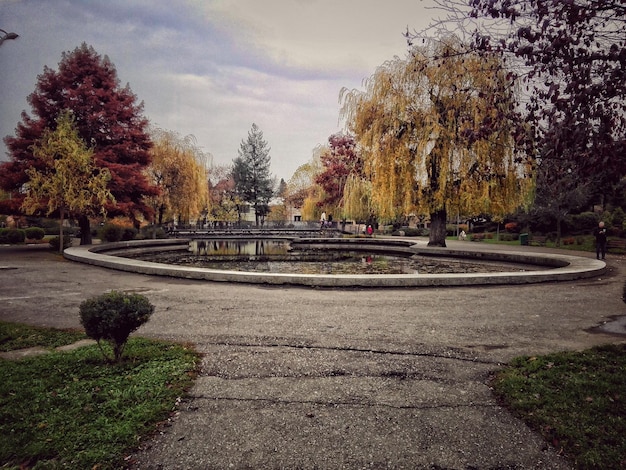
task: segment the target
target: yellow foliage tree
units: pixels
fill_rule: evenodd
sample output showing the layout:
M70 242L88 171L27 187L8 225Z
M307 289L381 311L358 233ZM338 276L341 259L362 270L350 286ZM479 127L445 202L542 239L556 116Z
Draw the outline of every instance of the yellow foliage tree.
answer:
M27 213L32 214L45 207L46 216L58 210L60 218L59 252L63 251L63 223L66 215L76 217L80 215L94 216L105 211L104 206L110 201L114 202L114 198L106 186L111 177L107 168L97 168L93 161L93 150L87 147L79 135L71 112L65 111L58 116L56 129L46 129L41 138L32 148L33 156L40 160L41 165L25 170L29 178L27 193L21 208Z
M365 91L342 89L343 111L349 128L356 136L365 165L365 172L371 183L371 198L373 209L380 218L391 220L414 213L430 215L431 224L429 246L445 246L447 211L470 215L484 214L501 215L513 211L523 203L530 188L529 168L514 152L512 133L513 125L507 118L515 105L515 89L510 82L505 69L498 58L465 52L457 38L448 38L413 50L406 59L396 58L383 64L365 83Z
M290 205L301 209L302 219L306 221L318 221L322 212L318 204L323 198L323 190L315 181L316 176L322 171L320 156L326 147L320 146L314 150L313 156L310 161L300 166L287 183L286 200Z
M352 219L359 222L369 222L373 216L372 201L372 186L370 181L362 179L353 174L348 176L344 189L344 193L342 209L344 219Z
M161 192L152 202L155 211L158 215L157 224L162 224L164 219L178 219L179 223L187 223L191 220L196 219L203 213L208 213L209 192L206 155L198 148L194 137L190 135L183 138L175 132L156 128L152 132L153 146L151 150L152 161L147 173Z

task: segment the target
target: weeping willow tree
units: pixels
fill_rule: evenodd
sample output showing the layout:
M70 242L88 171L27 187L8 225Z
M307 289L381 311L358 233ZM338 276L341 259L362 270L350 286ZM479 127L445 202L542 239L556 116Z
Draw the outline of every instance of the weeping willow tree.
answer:
M482 214L503 215L516 209L523 203L531 183L524 160L514 153L511 116L515 114L515 90L501 62L495 57L480 56L463 50L457 38L449 38L412 50L407 59L396 58L380 66L372 76L364 82L365 90L342 90L342 113L351 132L356 136L364 162L365 173L371 184L371 205L380 218L391 220L414 213L429 215L431 222L429 246L445 246L447 212L473 215Z
M342 203L343 219L352 219L356 221L368 221L373 217L372 198L372 186L370 181L359 177L358 175L350 174L347 179L343 192L344 192Z
M189 223L191 219L196 219L204 212L208 212L209 197L208 190L207 157L198 147L194 136L190 135L183 137L172 131L161 129L152 129L153 146L151 150L152 162L148 170L148 175L161 192L155 197L151 201L157 215L157 223L162 225L163 219L177 218L180 223Z

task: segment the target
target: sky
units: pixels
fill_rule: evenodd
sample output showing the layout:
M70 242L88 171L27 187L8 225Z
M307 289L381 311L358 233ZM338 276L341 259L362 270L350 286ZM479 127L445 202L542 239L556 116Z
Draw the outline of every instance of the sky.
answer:
M316 147L327 144L330 135L344 130L340 117L339 95L342 89L362 89L363 80L372 75L377 67L395 56L406 57L407 49L404 31L424 29L439 12L432 8L433 0L210 0L0 0L0 29L19 34L19 39L5 41L0 48L0 136L13 135L22 111L32 112L26 98L34 91L37 79L46 66L56 70L63 52L71 51L85 42L114 63L122 87L127 84L144 105L144 114L154 126L177 132L182 136L193 135L202 151L211 155L213 165L228 165L237 157L240 146L255 122L270 147L271 174L288 181L297 169L310 160ZM0 160L8 160L6 145L0 142Z

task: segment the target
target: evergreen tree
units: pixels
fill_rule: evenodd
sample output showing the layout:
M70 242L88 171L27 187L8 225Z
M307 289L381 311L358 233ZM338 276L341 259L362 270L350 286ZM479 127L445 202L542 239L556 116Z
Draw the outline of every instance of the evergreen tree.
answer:
M130 217L138 225L140 216L152 214L143 197L157 194L157 190L146 178L144 171L150 161L149 151L151 144L147 129L148 120L142 115L143 104L139 104L128 86L121 88L115 67L106 56L102 58L92 47L84 43L73 51L64 53L56 71L46 66L38 79L35 90L28 98L34 117L22 112L22 122L18 123L15 136L6 136L5 142L9 150L11 160L0 165L0 187L12 193L10 204L3 204L2 210L11 213L19 213L23 198L20 189L28 181L27 168L44 169L42 162L33 155L33 147L47 129L56 130L57 119L61 112L68 109L72 112L79 137L94 151L93 158L96 167L107 168L111 176L108 186L116 201L105 208L110 215L124 215ZM83 244L91 243L90 223L86 214L78 217L81 230Z
M255 217L257 226L269 211L269 202L274 194L274 183L270 173L270 149L263 137L263 132L253 123L246 140L242 140L239 151L239 156L233 162L232 174L237 192L243 201L251 205L255 210Z

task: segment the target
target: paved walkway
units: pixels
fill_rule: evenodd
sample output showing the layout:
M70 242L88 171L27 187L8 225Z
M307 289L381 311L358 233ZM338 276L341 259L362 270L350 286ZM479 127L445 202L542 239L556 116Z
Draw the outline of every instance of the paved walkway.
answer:
M137 332L143 336L193 342L204 355L202 371L188 399L182 400L177 415L130 459L136 469L306 468L565 469L570 466L538 437L494 401L488 383L490 375L514 356L590 348L594 345L626 341L626 335L599 332L598 328L626 311L621 299L626 259L609 255L607 274L580 281L511 286L435 288L323 289L219 283L134 274L75 263L43 249L0 247L0 319L56 327L79 327L78 306L82 300L113 288L145 294L156 307L155 315Z

